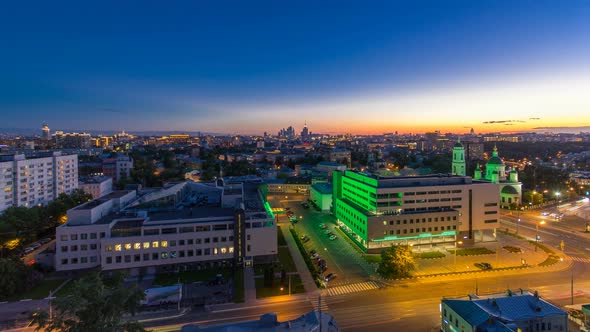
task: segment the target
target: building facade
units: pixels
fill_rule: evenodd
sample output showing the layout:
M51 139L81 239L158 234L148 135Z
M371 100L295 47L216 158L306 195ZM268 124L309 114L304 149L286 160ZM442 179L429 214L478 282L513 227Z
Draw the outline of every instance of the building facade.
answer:
M139 195L134 191L117 191L69 210L67 223L56 229L56 255L55 266L57 271L77 270L99 267L103 270L128 270L133 274L139 274L182 269L199 269L221 264L251 264L256 261L272 261L277 253L277 229L274 216L258 184L248 183L226 183L222 180L215 185L189 182L176 183Z
M78 160L77 155L63 155L59 152L53 152L52 154L33 158L27 158L23 155L19 155L3 156L0 160L0 187L3 189L0 201L0 212L12 206L20 206L29 207L37 205L44 205L55 199L61 193L69 193L78 188Z
M116 184L122 179L130 177L130 173L133 168L133 158L127 155L118 154L111 158L104 159L102 167L103 175L111 177Z
M79 188L85 192L91 195L93 199L95 199L107 195L113 191L113 180L111 177L103 176L93 176L79 179Z
M493 234L495 229L499 224L499 207L497 195L497 188L494 184L478 181L472 181L471 177L444 175L397 177L381 177L359 172L348 171L342 172L336 170L333 174L333 199L334 213L342 229L367 252L377 252L393 244L411 244L415 246L431 246L438 243L454 243L459 238L466 242L483 240L484 233Z
M497 147L494 147L492 157L487 162L485 168L485 175L482 176L482 171L478 164L475 170L474 179L477 180L481 180L496 184L498 193L500 198L500 204L502 208L515 209L522 203L522 183L518 181L518 174L516 170L511 170L507 171L503 160L499 157Z

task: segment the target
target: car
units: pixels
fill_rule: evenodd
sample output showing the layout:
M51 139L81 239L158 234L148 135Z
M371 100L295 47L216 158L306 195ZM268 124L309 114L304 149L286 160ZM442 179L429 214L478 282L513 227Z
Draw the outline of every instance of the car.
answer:
M330 231L326 233L329 237L330 236L334 235L333 231Z
M306 237L308 236L304 234L300 236L301 241L302 240Z
M50 238L45 238L39 241L41 244L45 244L51 242L52 239Z
M331 230L330 230L326 228L326 229L323 230L324 234L328 234L331 233Z
M290 221L293 222L297 222L298 221L297 217L293 216L294 217L290 217Z
M332 241L337 239L337 236L336 235L332 235L328 238L331 240L332 240Z
M475 263L474 265L482 270L488 270L492 269L492 265L486 262L482 262L480 263Z
M302 243L306 243L311 240L310 239L309 237L305 237L302 241L304 242Z
M549 214L550 213L545 211L541 213L541 216L548 216Z
M320 273L324 273L327 269L327 267L325 266L321 266L319 269Z
M311 253L311 257L314 259L318 259L320 257L317 253L313 253L312 255Z
M329 274L325 276L324 280L327 282L331 280L336 278L337 276L337 274L335 273L329 273Z
M320 223L318 226L321 228L325 228L325 224L324 223Z
M557 214L555 213L551 213L549 216L553 218L557 218Z
M311 251L310 249L310 254L313 255L317 253L318 252L314 249L312 249Z
M36 249L32 247L27 247L24 249L24 253L25 255L30 253L34 251Z
M30 246L34 249L40 248L41 247L41 243L37 242L33 244Z

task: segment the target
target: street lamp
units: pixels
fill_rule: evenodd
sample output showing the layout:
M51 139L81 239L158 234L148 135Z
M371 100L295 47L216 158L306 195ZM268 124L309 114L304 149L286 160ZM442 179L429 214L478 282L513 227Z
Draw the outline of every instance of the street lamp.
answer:
M539 240L539 225L544 225L545 223L544 219L543 221L541 221L535 224L536 226L536 236L535 240L537 244ZM537 245L535 245L535 251L537 251Z
M454 249L455 247L454 254L454 269L456 273L456 265L457 249L457 245L460 245L464 243L461 241L455 241L454 244Z

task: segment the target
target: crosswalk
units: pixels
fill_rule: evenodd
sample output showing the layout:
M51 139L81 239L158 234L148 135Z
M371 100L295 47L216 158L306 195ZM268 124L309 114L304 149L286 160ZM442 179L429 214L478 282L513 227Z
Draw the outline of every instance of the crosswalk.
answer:
M328 312L329 310L328 304L327 304L326 300L321 298L318 298L313 300L312 299L311 303L315 311L319 311L321 307L321 311L323 312Z
M381 288L380 284L375 281L368 281L364 282L356 283L344 285L339 286L329 287L327 291L328 296L333 296L353 293L372 290Z
M576 262L585 263L590 263L590 259L588 258L579 257L575 257L571 256L571 259Z

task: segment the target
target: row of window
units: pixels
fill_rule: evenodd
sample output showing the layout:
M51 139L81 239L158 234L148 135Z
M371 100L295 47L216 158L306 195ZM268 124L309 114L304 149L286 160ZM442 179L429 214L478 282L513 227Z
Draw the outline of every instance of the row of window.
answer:
M395 224L399 225L403 223L404 224L410 223L410 224L423 222L421 223L432 222L439 222L439 217L428 217L430 218L425 218L409 219L409 221L407 219L399 220L395 220ZM446 221L455 221L457 220L457 216L446 216L448 217L444 217L440 217L440 222L444 222L446 218ZM394 220L390 220L388 225L394 225ZM387 225L387 221L383 220L383 225Z
M61 259L61 264L64 265L72 264L76 264L80 263L81 264L85 264L89 262L92 263L96 263L98 259L97 260L97 256L91 256L89 257L82 257L78 258L78 257L67 259L69 258L65 258Z
M389 230L389 235L394 235L394 232L396 235L405 234L422 233L436 231L434 232L439 232L439 227L437 226L435 227L421 228L421 232L419 228L404 229L402 230L399 229L395 230ZM454 226L446 226L446 230L456 230L456 225L452 225ZM440 231L444 231L445 230L445 226L441 226ZM388 231L384 231L384 235L388 235Z
M105 247L105 251L110 252L108 251L137 250L155 248L163 247L162 248L179 246L192 245L194 244L199 245L203 243L207 244L213 242L211 243L228 242L233 242L234 238L233 236L226 237L225 235L220 237L205 238L201 239L173 240L151 241L120 244L108 245Z
M97 249L97 245L98 244L94 243L89 245L87 244L81 244L80 246L76 245L73 245L69 247L67 246L61 246L61 252L68 252L68 247L70 252L77 252L79 247L80 251L87 251L90 247L90 250L95 250Z
M206 256L222 254L232 254L234 251L234 247L222 247L220 248L209 248L192 250L168 251L157 253L148 253L129 255L119 255L112 257L106 257L106 264L121 263L126 263L146 261L153 261L161 259L169 259L199 256Z
M60 241L68 241L68 239L74 241L78 240L79 237L81 241L82 240L93 239L97 239L98 233L82 233L78 234L71 234L70 233L69 238L67 234L62 234L60 237ZM100 238L104 238L106 236L105 232L101 232L100 234Z

